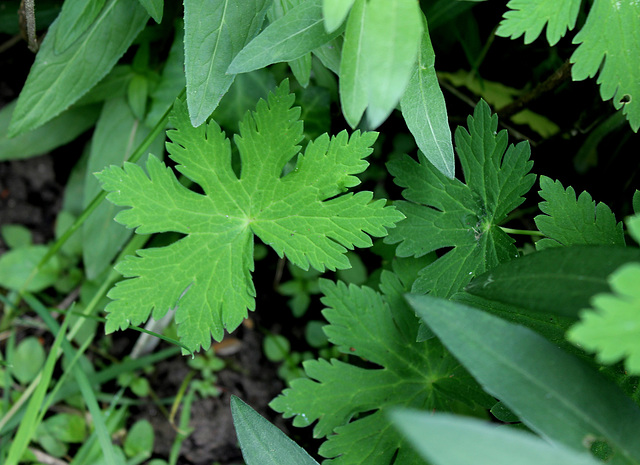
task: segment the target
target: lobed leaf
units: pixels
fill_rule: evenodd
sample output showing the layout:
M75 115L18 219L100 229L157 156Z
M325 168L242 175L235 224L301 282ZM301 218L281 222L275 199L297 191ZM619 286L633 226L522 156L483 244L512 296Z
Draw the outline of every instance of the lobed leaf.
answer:
M594 0L585 24L579 33L573 39L573 44L580 44L571 57L573 80L582 80L599 74L597 81L600 85L600 93L603 100L613 99L613 104L616 109L622 108L633 130L637 132L640 127L640 69L637 65L637 58L640 54L640 3L634 0L613 1L609 0Z
M554 182L546 176L540 176L540 183L541 188L540 195L545 201L539 203L539 208L546 215L537 215L534 220L539 230L548 237L536 242L536 248L540 250L549 247L564 245L606 245L625 246L624 235L621 222L616 222L615 217L609 207L601 202L596 204L587 192L582 192L577 199L573 188L569 186L566 190L558 180Z
M271 2L267 0L234 1L186 0L184 8L185 33L184 37L185 55L185 68L187 91L187 100L191 121L194 126L200 126L212 113L233 82L235 73L227 74L227 69L235 56L256 36L262 26L265 14Z
M555 45L566 34L567 30L572 30L575 26L578 14L580 10L581 0L510 0L506 7L510 9L504 14L504 18L496 31L496 35L516 39L524 34L524 43L528 44L537 39L547 24L546 37L550 45Z
M640 263L628 263L617 270L609 277L609 283L613 292L596 295L592 300L592 309L583 311L580 316L580 321L573 326L567 334L567 338L572 342L590 352L596 352L598 360L605 364L611 364L625 359L625 366L628 372L633 375L640 375Z
M497 116L491 116L489 105L481 101L468 119L469 131L459 127L455 134L456 144L466 183L447 177L424 158L417 163L408 156L389 162L388 168L395 178L394 182L404 188L403 195L407 201L396 202L397 207L408 217L384 240L389 243L399 243L396 254L401 257L414 256L418 257L445 247L453 247L437 260L423 269L414 284L413 291L419 293L431 292L435 295L446 297L460 290L474 277L503 262L518 256L513 240L497 226L506 218L508 213L524 201L524 197L535 181L535 175L529 173L532 165L528 143L523 143L507 148L507 131L497 132Z
M467 403L476 399L486 403L485 398L465 372L460 370L436 339L425 342L416 342L417 326L413 312L402 299L403 286L396 276L385 270L382 277L383 296L369 288L321 280L321 288L325 295L322 301L328 308L322 312L329 323L324 329L330 341L343 353L361 357L371 363L370 367L355 366L336 360L313 360L304 362L305 373L310 377L292 381L289 387L269 405L287 417L294 416L293 426L307 426L316 421L314 437L329 437L320 449L320 454L333 459L327 463L387 465L391 463L416 464L422 463L406 442L391 426L385 413L398 406L406 406L428 409L450 409L450 399L462 399Z
M177 103L170 123L177 129L167 132L171 142L167 148L179 171L202 188L205 194L194 193L178 182L172 170L153 156L147 162L148 175L137 165L125 163L124 169L113 167L98 174L110 201L117 205L131 207L118 214L116 220L140 234L172 231L186 236L168 247L140 250L137 257L128 257L115 268L127 278L107 294L114 300L107 307L107 332L141 323L152 313L156 320L177 305L176 320L181 341L192 350L209 347L211 336L220 341L224 329L233 331L255 306L253 279L253 234L304 270L311 266L319 270L350 267L345 250L372 245L369 235L382 236L403 217L383 200L373 201L371 192L339 195L360 183L354 175L366 170L366 158L378 134L356 132L350 138L344 131L331 139L326 134L309 143L303 155L297 143L302 139L302 122L298 120L299 108L291 108L294 98L286 80L267 100L258 102L256 113L247 114L235 139L241 162L240 178L231 167L231 144L214 121L195 129L191 124L184 105ZM297 164L292 172L282 177L283 166L297 155Z
M64 25L57 19L52 25L42 44L17 103L8 133L12 137L40 126L59 114L79 99L105 76L124 53L145 25L148 19L147 12L138 3L125 0L108 0L96 19L84 33L67 48L59 54L55 48L55 38L59 29Z

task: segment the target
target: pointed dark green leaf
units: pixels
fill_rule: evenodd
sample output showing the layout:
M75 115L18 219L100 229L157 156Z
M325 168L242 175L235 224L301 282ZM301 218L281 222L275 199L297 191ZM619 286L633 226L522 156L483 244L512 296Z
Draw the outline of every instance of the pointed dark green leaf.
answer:
M606 443L612 450L611 464L640 464L640 444L636 437L640 424L640 409L617 387L584 362L558 348L528 328L512 324L476 309L453 302L428 296L408 295L407 299L416 312L460 362L468 369L488 393L505 403L527 426L540 435L581 452L588 451L594 443Z
M332 40L342 32L341 28L329 34L325 32L321 0L306 0L288 11L283 16L272 23L243 49L233 60L229 66L227 73L232 74L244 73L267 66L274 63L294 60L301 57L316 48Z
M0 111L0 161L27 158L35 155L39 155L52 150L73 140L88 129L94 125L100 112L100 105L74 106L40 127L12 138L6 137L12 113L16 105L15 101L4 106Z
M185 0L185 40L185 67L187 91L187 100L191 122L196 127L200 126L213 112L233 81L235 72L227 74L227 69L238 52L255 37L262 25L270 0L247 0L243 1L221 0Z
M625 263L640 260L640 250L633 248L602 246L574 246L570 247L553 247L502 264L471 281L464 290L468 293L496 301L517 306L535 311L553 313L577 319L578 312L583 309L589 307L591 297L598 293L609 292L608 276Z
M98 16L88 29L63 52L57 54L54 44L58 29L62 27L60 21L55 21L44 40L17 103L9 130L9 135L14 136L42 125L69 107L101 80L113 67L148 21L148 14L139 3L126 0L108 0Z
M162 21L164 4L164 0L139 0L141 4L146 10L151 17L159 24Z
M419 148L430 162L447 177L453 179L455 175L455 161L451 133L443 94L439 85L434 66L435 62L435 54L432 47L426 23L422 37L421 48L416 65L406 90L401 100L401 106L402 114L409 129L414 137Z
M519 430L507 428L499 428L494 424L467 417L404 409L391 412L392 422L409 440L422 457L433 465L558 465L597 465L602 464L585 453L579 453L558 444L551 443L533 435Z
M59 53L63 52L70 46L85 32L98 16L105 4L105 0L85 1L87 0L68 0L63 3L58 20L60 24L55 31L55 52Z
M313 458L279 429L260 415L248 405L236 396L231 396L231 408L234 424L244 459L248 465L319 465Z

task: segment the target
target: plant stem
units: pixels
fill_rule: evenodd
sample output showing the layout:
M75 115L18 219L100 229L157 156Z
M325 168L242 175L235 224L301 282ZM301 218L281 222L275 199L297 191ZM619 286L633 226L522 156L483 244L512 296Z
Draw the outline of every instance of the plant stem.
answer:
M535 230L525 230L508 228L504 227L500 227L500 229L506 233L511 234L525 235L532 236L544 237L545 236L542 232Z

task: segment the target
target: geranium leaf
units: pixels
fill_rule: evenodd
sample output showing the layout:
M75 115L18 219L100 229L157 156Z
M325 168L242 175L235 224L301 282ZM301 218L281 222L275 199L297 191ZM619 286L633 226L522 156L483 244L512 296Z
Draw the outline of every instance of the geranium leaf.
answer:
M496 31L496 35L516 39L524 34L524 43L529 44L538 38L546 24L546 36L550 45L554 45L566 34L567 30L572 30L575 26L582 0L512 0L507 5L508 11L504 14L504 18Z
M497 226L505 219L510 212L524 201L523 195L527 193L535 181L535 175L529 173L533 163L529 159L529 145L524 142L507 148L507 131L497 132L497 116L491 115L489 106L482 100L468 119L469 131L459 127L455 134L456 145L466 183L445 176L427 160L422 158L417 163L408 156L390 162L388 166L398 185L406 188L402 194L409 202L397 202L397 206L407 217L384 241L391 243L400 243L397 249L398 256L420 256L445 247L454 247L437 260L423 269L413 287L413 291L419 293L430 292L438 296L447 297L460 290L474 277L503 262L517 257L518 253L511 238Z
M208 348L212 337L220 341L224 329L234 330L255 306L255 291L252 280L254 234L294 264L305 269L311 266L319 270L348 268L347 249L371 246L371 236L383 236L403 215L381 200L373 201L371 192L340 195L360 182L354 175L365 170L368 164L363 158L370 154L377 134L356 132L349 137L345 131L332 138L325 134L309 144L303 155L297 143L302 140L302 122L298 120L300 108L291 108L294 99L286 80L267 101L259 101L256 112L247 114L235 139L242 166L239 178L232 169L230 142L214 121L195 129L191 124L184 104L177 103L170 123L177 129L167 132L171 142L167 146L170 156L177 164L177 170L200 186L205 194L198 194L179 183L172 170L151 155L146 163L148 175L137 165L125 163L124 169L114 166L97 175L113 204L132 207L119 213L115 219L142 234L172 231L186 236L167 247L140 250L137 257L128 257L115 268L127 278L108 293L113 300L107 307L107 332L144 322L152 311L156 320L177 305L176 320L181 341L191 349ZM292 172L282 177L283 166L298 155L297 163Z
M545 200L539 204L540 210L546 214L536 216L534 220L539 230L548 237L535 243L538 250L550 247L564 245L611 245L624 246L624 235L621 222L617 222L614 215L608 206L601 202L596 204L587 192L582 192L577 199L573 188L569 187L565 190L559 181L553 182L549 177L541 176L540 181L541 190L539 195Z
M335 465L355 464L386 465L397 463L418 465L423 463L400 435L391 426L386 413L398 406L428 409L451 410L450 399L476 400L482 403L492 403L465 371L460 368L435 338L425 342L416 342L417 328L415 316L402 297L406 289L394 274L384 270L381 281L384 296L370 288L321 280L321 288L325 295L322 301L328 308L322 311L329 323L324 329L330 341L343 353L361 357L377 367L368 368L352 365L336 360L310 360L303 364L308 377L297 380L269 405L287 417L294 416L293 426L307 426L316 421L314 437L329 437L319 450L321 455L332 458L331 463ZM370 412L367 416L359 417L363 412Z

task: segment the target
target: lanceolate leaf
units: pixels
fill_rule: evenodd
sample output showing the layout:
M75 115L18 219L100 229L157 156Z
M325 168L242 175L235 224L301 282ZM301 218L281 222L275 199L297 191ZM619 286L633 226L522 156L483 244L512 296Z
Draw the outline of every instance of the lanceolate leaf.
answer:
M602 464L585 453L578 453L558 444L548 442L529 433L513 429L499 428L494 424L467 417L403 409L392 412L391 417L395 426L404 433L412 444L425 460L434 465L542 465L597 465Z
M231 407L234 424L244 459L248 465L319 465L314 459L280 430L269 422L236 396L231 396Z
M528 44L537 39L546 25L546 36L550 45L554 45L566 34L567 30L572 30L575 26L582 0L511 0L507 5L508 11L504 14L504 18L497 30L496 35L516 39L524 33L524 43Z
M147 11L150 16L159 24L162 20L163 14L164 0L139 0L141 4Z
M365 61L365 88L368 92L367 120L370 127L375 128L382 124L397 105L405 91L412 74L419 50L423 29L422 15L419 4L414 0L369 0L365 12L361 50Z
M367 70L365 66L366 58L363 51L364 38L364 23L368 2L364 0L355 0L353 7L346 25L344 42L341 55L339 75L340 99L343 115L350 126L354 128L358 125L367 106L368 100L368 89Z
M325 22L325 29L329 34L339 28L349 13L350 9L354 3L354 0L323 0L323 15Z
M611 245L624 246L624 235L621 221L617 223L615 217L609 207L603 203L596 204L587 192L582 192L577 199L573 188L569 187L565 190L559 181L553 182L549 177L541 176L540 181L541 190L539 195L545 200L539 204L540 210L546 215L537 215L534 220L539 230L548 237L535 243L538 250L550 247L565 245Z
M272 23L243 49L233 60L227 71L233 74L242 73L261 68L273 63L296 60L316 48L334 39L343 30L339 29L329 34L325 32L322 14L322 0L306 0L288 11L285 15Z
M626 358L625 365L628 372L633 375L640 375L640 263L631 263L622 267L612 274L609 280L613 293L601 294L596 295L592 301L593 310L587 310L581 313L581 321L572 327L567 335L569 340L590 352L597 352L598 360L606 364L614 363Z
M527 193L535 181L535 175L529 173L533 163L529 159L529 146L525 142L507 148L507 131L496 133L497 117L491 115L488 105L482 100L475 109L474 116L468 118L469 131L458 127L455 139L466 183L447 177L423 157L418 164L407 156L389 163L388 167L398 185L406 188L402 194L409 202L397 202L398 207L407 217L385 240L390 243L400 243L397 249L398 256L419 256L446 247L454 248L422 270L412 290L418 293L431 292L435 295L446 297L461 289L475 276L505 261L515 258L518 254L511 238L497 227L507 217L508 213L524 201L523 195Z
M177 104L171 124L177 129L168 133L172 141L167 147L180 172L202 187L204 195L188 190L179 183L172 171L153 156L147 162L148 178L138 165L126 164L124 170L114 166L98 175L113 204L131 207L120 213L115 219L142 234L169 231L185 234L184 238L167 247L138 251L139 257L128 257L115 268L127 278L108 293L114 301L108 305L107 331L145 322L153 309L155 319L161 318L169 308L177 307L176 318L182 342L193 350L209 347L211 335L221 341L224 329L234 330L255 306L255 292L250 272L253 268L253 234L297 266L307 269L311 266L319 270L350 267L345 250L372 245L369 235L382 236L403 216L391 207L384 207L385 200L372 201L372 192L339 195L360 182L354 175L365 170L368 164L362 159L370 153L377 134L356 132L350 137L344 131L332 139L325 134L308 145L304 153L299 155L294 171L281 178L283 166L300 152L297 144L302 138L302 123L298 120L299 108L291 109L293 99L286 80L269 99L269 103L259 101L257 112L247 115L240 125L240 135L235 138L242 164L240 178L232 171L230 142L214 121L197 129L191 126L184 105Z
M503 402L530 428L542 436L582 452L588 451L597 444L608 447L607 462L613 464L637 464L640 459L640 444L636 439L636 432L640 427L640 409L616 386L601 376L596 370L558 348L527 328L512 324L476 309L434 297L410 295L408 299L413 308L453 354L481 384L486 391Z
M610 289L606 278L623 264L640 260L640 252L637 248L604 246L573 246L571 247L555 247L525 256L499 265L470 282L465 289L468 293L502 303L514 305L539 312L548 312L576 319L579 311L589 306L591 298L596 294L606 292Z
M79 38L90 26L97 17L105 4L105 0L98 0L89 2L82 0L69 0L64 2L58 20L60 24L55 31L55 52L59 53L63 52Z
M414 137L419 148L429 161L446 176L453 179L455 175L455 163L454 154L444 97L440 88L434 67L435 61L435 56L425 22L421 46L416 67L401 102L401 110L408 127Z
M271 0L244 0L240 1L224 0L185 0L185 69L187 88L187 101L192 124L197 127L205 121L217 106L233 81L235 73L227 74L227 69L235 56L260 30L266 11L270 4Z
M322 301L328 308L322 312L330 324L324 329L330 341L343 353L358 356L377 366L368 368L359 367L336 360L313 360L303 363L308 377L297 380L269 405L287 417L294 416L293 426L307 426L316 421L314 436L329 438L320 448L320 454L332 459L330 463L337 465L355 464L380 465L400 464L419 465L423 463L390 424L387 413L398 406L428 409L450 410L450 398L463 399L467 403L473 400L487 401L477 386L443 348L435 338L425 342L416 342L417 328L415 316L402 298L403 287L395 276L386 270L381 280L385 297L367 287L346 286L342 281L337 284L325 280L321 280L321 288L325 295ZM460 384L467 389L461 396L459 389ZM358 415L366 412L370 413L358 419Z
M148 16L143 7L136 1L122 0L108 0L98 16L88 29L64 51L57 53L54 44L57 31L61 26L59 19L55 21L44 40L19 98L9 130L9 135L13 136L40 126L60 113L80 98L109 72L147 22Z
M572 76L574 80L583 80L599 73L598 79L602 100L613 99L613 105L618 109L623 108L623 112L627 117L633 130L637 132L640 127L640 68L637 61L640 51L640 3L632 0L613 1L609 0L595 0L592 6L585 24L581 31L573 38L573 43L580 44L570 59L575 64L572 68Z

